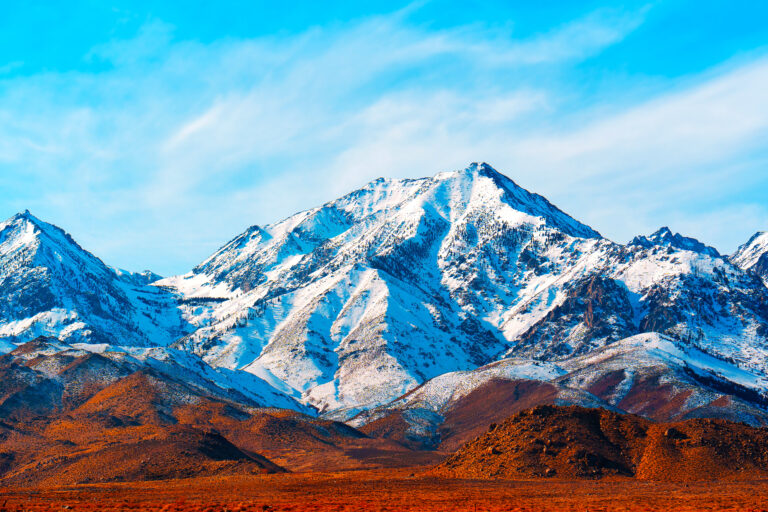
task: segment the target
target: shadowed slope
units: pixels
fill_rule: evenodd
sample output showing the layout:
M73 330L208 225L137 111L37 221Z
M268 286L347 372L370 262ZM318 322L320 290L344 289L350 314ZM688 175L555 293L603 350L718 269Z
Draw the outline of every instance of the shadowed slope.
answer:
M0 441L0 450L14 462L5 466L2 480L5 485L58 485L93 482L179 478L207 475L273 472L284 470L259 454L243 452L215 430L181 425L173 415L176 408L191 402L203 407L226 403L215 399L198 395L184 385L163 380L151 372L139 371L120 379L97 392L77 408L67 411L53 411L17 425Z
M6 379L2 384L11 393L2 406L18 405L0 426L0 480L6 485L27 485L40 486L112 481L123 481L283 471L282 466L295 470L356 469L434 463L437 455L416 453L393 441L372 438L342 423L314 418L295 411L275 409L259 409L210 394L204 390L148 367L123 375L136 364L122 366L99 354L85 354L48 347L40 340L4 358ZM66 400L61 398L70 395L78 399Z
M244 418L236 417L223 411L220 406L203 408L193 404L175 411L175 415L181 423L194 425L200 428L214 428L240 448L249 453L256 452L262 454L291 471L323 471L389 467L399 467L433 463L440 458L439 454L414 451L395 440L383 439L368 435L343 423L315 418L291 410L266 409L254 410Z

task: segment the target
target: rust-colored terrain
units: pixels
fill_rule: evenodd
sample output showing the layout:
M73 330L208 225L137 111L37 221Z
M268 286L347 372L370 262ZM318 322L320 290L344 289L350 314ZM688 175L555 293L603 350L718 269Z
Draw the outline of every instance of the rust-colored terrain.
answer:
M600 409L547 405L557 400L555 387L529 381L493 381L461 399L444 417L432 443L410 436L410 425L394 412L357 429L344 423L311 417L295 411L251 407L149 368L136 371L96 354L45 354L45 340L28 343L0 360L0 511L101 510L231 511L242 510L508 510L768 510L763 497L768 489L768 455L768 430L722 420L694 419L668 424Z
M493 379L479 387L458 401L442 414L442 422L431 437L426 439L423 435L414 435L409 424L403 417L400 411L391 412L361 427L360 430L370 435L394 440L406 446L416 449L435 448L444 453L450 453L456 450L466 442L484 433L492 422L500 422L520 411L537 405L554 403L558 397L558 389L549 383L530 380L511 380Z
M106 510L191 511L429 511L448 510L471 511L724 510L755 511L768 510L766 470L768 431L722 420L690 420L674 424L659 424L634 416L578 407L539 406L517 414L468 444L435 468L431 461L444 454L393 448L344 425L310 418L291 411L256 411L247 418L236 419L225 406L210 403L205 407L182 406L175 410L176 425L164 425L150 409L144 411L147 424L84 429L82 424L72 431L71 451L59 449L59 455L30 461L21 470L12 458L5 460L6 477L0 490L0 511ZM273 461L282 456L298 468L289 473L244 445L273 452ZM232 441L217 431L200 429L203 422L218 423L232 436ZM347 460L347 471L322 470L324 455L330 465ZM420 467L357 469L367 464L414 466L421 454ZM62 420L48 427L50 432L64 433ZM145 376L133 376L135 384L146 383ZM110 389L98 397L109 403ZM349 446L366 446L364 455ZM301 455L286 454L294 445Z
M158 381L145 373L135 373L107 387L73 410L0 423L0 483L7 485L41 486L118 481L147 480L211 475L254 474L285 471L357 469L433 463L440 458L440 454L413 451L389 440L370 437L342 423L316 419L293 411L259 409L246 411L226 403L199 397L192 403L169 403L167 383Z
M465 445L436 468L435 473L442 476L464 478L596 478L610 476L621 476L663 481L681 481L748 478L768 478L768 429L753 427L725 420L695 419L674 423L655 423L638 416L621 414L603 409L591 409L574 406L562 407L542 405L515 415L499 425L491 425L487 433Z
M632 511L685 512L720 511L758 512L767 510L768 482L752 481L675 483L617 478L588 481L529 480L525 481L487 480L468 480L434 477L415 470L355 470L339 473L291 473L245 476L221 476L179 480L102 484L60 488L0 490L0 510L45 512L82 511L222 512L227 511L321 512L396 511L423 512L449 511L472 512Z
M246 475L313 470L329 471L431 464L442 458L442 454L412 450L392 440L370 436L343 423L314 418L294 411L257 408L232 401L148 368L133 371L97 354L70 354L38 355L47 349L47 341L41 338L0 357L0 485L41 486L232 475Z

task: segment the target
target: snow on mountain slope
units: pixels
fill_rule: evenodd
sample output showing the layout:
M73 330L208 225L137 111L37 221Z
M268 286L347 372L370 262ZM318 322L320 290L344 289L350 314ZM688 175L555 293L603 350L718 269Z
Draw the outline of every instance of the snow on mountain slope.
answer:
M178 345L201 355L208 363L276 376L304 394L306 400L322 410L347 407L365 407L391 399L427 379L449 371L472 369L502 354L507 344L496 324L516 294L515 287L530 280L536 260L532 247L548 250L563 260L551 264L568 266L580 247L599 244L599 233L567 216L540 196L529 193L484 164L419 180L379 180L338 200L294 216L272 226L250 228L186 276L159 281L156 286L166 286L192 297L226 298L225 302L187 308L189 320L202 326Z
M144 285L148 285L152 283L163 279L163 277L149 270L147 270L140 272L132 272L115 267L110 267L111 270L122 280L132 284L141 286Z
M660 332L750 370L768 370L768 295L764 286L703 243L663 229L624 246L602 238L595 230L574 220L540 196L526 191L484 163L466 169L413 180L377 180L339 199L272 225L251 227L189 273L154 283L187 297L183 315L197 330L174 345L197 354L214 366L248 371L301 393L304 401L326 412L343 411L346 416L388 402L424 382L447 372L467 371L507 356L556 361L586 354L641 332Z
M495 380L531 380L548 382L566 373L558 364L539 361L512 358L500 361L469 371L449 372L434 378L401 397L390 403L358 415L350 424L360 426L394 410L412 410L425 409L438 414L446 412L453 405L490 381Z
M768 388L768 376L759 372L751 372L723 359L719 359L706 352L675 339L655 333L645 333L626 338L588 354L560 362L559 366L565 373L578 372L582 374L589 373L588 368L600 368L592 372L596 374L610 370L637 370L643 364L649 365L659 363L682 366L692 369L697 375L710 374L759 392ZM578 384L578 387L587 387L586 381L576 380L570 377L569 382ZM629 356L633 363L632 368L623 364Z
M768 362L768 295L755 277L743 271L718 255L714 257L709 251L683 249L663 243L649 244L612 245L603 248L599 263L588 263L588 269L580 275L568 274L559 278L567 280L560 289L566 291L565 299L557 301L540 321L518 337L522 341L509 354L554 358L581 354L634 334L646 332L662 332L721 357L730 358L747 367L766 370ZM540 303L548 298L539 291Z
M758 232L749 239L746 243L739 247L735 253L730 257L731 261L737 266L744 270L753 272L759 275L768 287L768 232Z
M194 402L197 397L211 397L236 404L240 407L279 407L293 409L308 413L313 411L256 377L242 372L234 373L225 369L214 369L191 354L160 347L148 348L111 346L77 343L69 345L55 338L41 338L22 344L9 353L0 357L0 374L3 378L0 412L3 416L25 414L31 411L44 412L77 407L100 390L127 376L140 372L148 373L161 382L181 384L189 394L185 401Z
M455 442L455 436L463 437L462 431L483 431L492 422L501 421L517 408L543 404L597 406L641 415L661 421L679 420L694 417L721 417L756 425L768 425L768 397L765 393L768 377L762 373L750 372L671 338L653 332L626 338L582 356L572 357L556 363L510 358L467 372L455 372L436 377L390 403L362 412L350 420L350 424L363 429L376 429L378 424L392 424L396 419L408 425L397 434L396 440L449 449ZM499 403L484 403L500 395L495 390L503 390Z
M108 354L111 358L123 359L123 351L132 358L161 373L216 396L225 397L240 405L291 409L308 414L314 414L314 410L298 402L299 393L288 394L276 388L267 381L247 372L238 372L223 368L214 368L204 362L198 357L188 353L164 347L143 348L131 347L113 347Z
M8 349L13 347L8 343L21 343L41 335L54 336L70 342L116 343L126 345L166 345L189 330L177 307L176 300L172 295L146 283L152 276L124 273L118 274L97 258L83 249L66 233L57 227L39 220L27 211L0 223L0 338Z
M723 375L701 370L701 379L750 390L758 407L768 386L762 379L744 385L742 372L752 376L768 374L768 290L747 263L760 260L761 237L756 236L729 260L701 242L664 229L622 245L600 237L598 232L568 216L539 195L528 192L484 163L467 168L420 179L379 179L343 197L266 227L252 226L187 274L162 279L150 272L136 274L108 267L74 242L65 232L24 212L0 224L0 338L4 352L41 334L55 337L68 347L133 360L145 366L165 365L164 375L201 384L212 382L259 403L296 408L311 406L330 417L345 419L390 403L411 391L422 400L444 405L418 408L434 416L440 408L479 391L491 378L542 383L538 391L587 403L614 404L612 396L590 392L596 385L572 364L590 368L589 357L625 346L639 334L660 333L681 349L681 360L702 354L731 366ZM645 351L632 348L613 358L628 368L643 363ZM665 367L652 378L690 379L692 375ZM549 380L524 373L546 367ZM439 384L458 393L426 392ZM561 370L583 384L566 385ZM697 373L696 364L684 365Z
M642 235L636 237L627 245L632 246L638 246L648 248L655 246L671 247L679 249L691 251L708 255L714 257L720 256L719 252L714 248L706 245L693 238L683 236L679 233L672 233L668 227L663 227L647 237Z

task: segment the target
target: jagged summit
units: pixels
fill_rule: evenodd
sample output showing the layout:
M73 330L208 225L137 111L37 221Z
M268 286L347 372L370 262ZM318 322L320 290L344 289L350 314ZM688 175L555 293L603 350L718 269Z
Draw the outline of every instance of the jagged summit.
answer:
M498 171L490 165L484 162L479 164L473 163L463 171L454 171L458 173L467 173L472 181L481 178L488 178L500 189L505 192L505 202L514 208L528 214L544 218L555 227L573 236L585 238L602 238L596 230L577 221L562 211L543 196L531 192L517 184L514 180Z
M42 221L36 217L27 209L23 210L25 211L20 211L4 221L0 222L0 231L4 230L13 225L18 225L22 223L30 223L36 225L47 224Z
M19 212L14 215L5 222L8 222L14 220L23 219L27 219L33 221L39 221L39 219L32 214L28 208L24 210Z
M226 280L231 291L245 287L250 289L276 265L290 256L299 257L318 250L322 247L331 248L356 238L369 248L366 253L344 254L344 258L368 258L389 240L380 237L386 232L407 234L413 230L443 231L451 226L480 223L484 229L492 229L495 222L501 230L504 226L516 229L552 229L572 237L600 239L600 234L590 227L575 220L540 195L529 192L487 164L474 163L465 169L440 173L432 177L416 179L378 179L357 190L319 207L298 213L280 222L262 227L254 225L228 243L193 270L192 274L199 276L194 283ZM333 265L344 264L337 259Z
M60 233L71 240L71 237L62 229L52 224L46 222L31 213L29 209L25 209L24 211L16 213L15 215L0 223L0 231L8 228L12 226L26 226L30 225L35 227L41 231L52 231Z
M115 342L132 345L167 344L183 333L184 323L175 306L175 300L167 292L148 287L136 275L126 280L98 258L84 249L63 230L34 216L28 210L14 216L0 224L0 341L20 343L41 335L54 336L68 341L99 342Z
M163 279L163 277L148 269L140 272L133 272L116 267L109 267L120 279L129 283L141 286L148 285Z
M753 272L761 276L764 281L768 284L768 232L764 231L756 232L745 244L742 244L730 258L733 263L742 269Z
M74 266L106 281L110 281L116 278L138 285L146 285L163 278L152 271L133 272L107 265L100 259L80 246L69 233L55 225L44 221L34 215L28 209L16 214L0 224L0 254L8 259L11 264L40 267L50 269L56 268L67 273L66 266Z
M18 212L4 222L9 222L15 220L26 218L30 218L30 219L34 218L29 209L25 209L25 210Z
M750 245L758 241L758 240L763 241L768 240L768 231L759 231L750 237L751 238L747 241L746 245Z
M8 266L0 272L7 272L20 266L56 269L66 272L68 268L75 267L80 271L90 273L101 279L110 280L113 275L100 259L85 250L67 233L59 227L41 220L26 210L0 224L0 255Z
M714 257L720 257L720 253L715 248L708 246L693 238L684 236L679 233L673 233L668 227L664 226L648 236L638 235L629 242L628 246L639 246L645 248L650 248L654 246L671 247L679 249L686 250L708 255Z

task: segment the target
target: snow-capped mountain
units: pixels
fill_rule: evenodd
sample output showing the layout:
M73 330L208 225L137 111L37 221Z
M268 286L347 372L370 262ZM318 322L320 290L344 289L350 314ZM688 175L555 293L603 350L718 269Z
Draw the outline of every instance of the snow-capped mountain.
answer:
M175 395L167 398L190 403L201 397L213 398L246 407L280 407L310 412L307 408L255 376L245 373L212 368L193 355L166 348L115 347L80 343L66 344L55 338L40 337L22 344L0 358L0 417L23 417L30 414L42 414L76 408L104 388L137 373L147 374L161 382L177 386ZM179 397L178 385L184 386L186 397Z
M192 298L227 299L189 308L188 320L201 328L177 345L198 353L213 365L237 368L278 379L303 392L308 402L322 409L365 407L395 398L425 380L449 371L474 368L496 358L510 348L500 329L513 299L509 292L548 272L537 259L538 248L562 258L551 265L569 267L582 248L601 244L599 233L567 216L542 197L526 191L485 164L418 180L378 180L344 197L271 226L253 226L187 275L157 282Z
M153 276L149 274L118 273L81 247L63 230L38 219L26 211L0 224L0 340L8 350L15 343L28 341L41 335L54 336L68 342L108 343L119 345L152 346L168 344L190 330L179 311L176 298L164 290L147 285Z
M492 423L502 421L520 410L541 404L572 405L595 407L642 415L658 421L677 421L694 417L719 417L761 426L768 424L768 399L759 393L768 385L768 375L747 371L672 338L654 332L629 337L583 355L553 362L514 358L503 359L471 371L446 373L425 383L397 400L363 412L350 420L350 424L376 430L378 425L391 426L382 430L386 435L406 444L451 450L478 435ZM401 424L399 429L391 429L393 423Z
M133 272L115 267L110 267L112 271L119 276L121 280L126 281L139 286L148 285L160 280L164 278L150 270L146 270L141 272Z
M715 248L708 246L693 238L683 236L679 233L674 233L667 227L662 227L648 237L640 235L632 239L628 245L631 246L639 246L645 248L650 248L656 246L663 246L705 254L714 257L720 257L719 253Z
M731 261L740 268L747 271L751 271L759 275L768 287L768 232L759 232L754 235L731 256Z
M680 249L666 244L645 246L608 244L603 254L604 262L601 266L588 269L579 276L570 276L563 288L567 297L556 302L541 320L522 336L522 340L532 340L528 355L551 357L558 354L550 350L542 353L542 348L549 346L561 351L568 346L576 348L562 355L578 355L625 337L644 332L664 333L723 357L731 358L746 366L765 369L768 361L768 312L765 307L768 297L757 279L720 257L696 250Z
M154 283L189 298L183 307L186 320L198 327L175 346L194 352L210 364L249 372L302 393L304 401L341 418L390 401L428 380L448 372L467 371L506 357L524 357L548 361L571 360L640 333L658 332L755 372L768 369L768 293L758 280L719 255L715 249L664 228L624 246L602 238L598 232L568 216L542 197L527 191L486 164L473 164L469 168L422 179L376 181L339 199L272 225L251 227L189 273Z
M64 231L25 212L0 224L0 337L5 352L39 335L54 336L65 349L107 353L112 358L130 357L141 368L176 362L181 366L162 375L233 390L263 405L297 408L311 407L332 418L379 418L381 411L413 411L426 391L502 379L547 384L548 393L582 404L597 404L645 414L642 409L595 390L614 387L593 382L611 374L628 389L658 390L669 384L692 394L678 411L703 410L699 403L714 403L731 389L742 393L728 411L759 423L768 384L760 378L768 373L768 289L758 275L767 243L757 234L730 259L722 256L712 247L664 228L623 245L608 240L536 194L527 191L486 164L474 164L467 168L420 179L379 179L343 197L271 225L249 228L187 274L163 279L150 272L134 273L112 268L77 245ZM616 365L663 368L638 384L627 376L619 378ZM690 375L706 357L726 366L697 380ZM452 402L448 401L428 413L440 416ZM644 335L654 343L637 343Z

